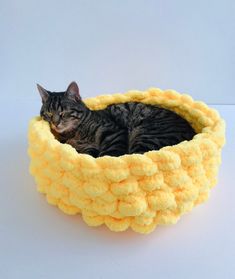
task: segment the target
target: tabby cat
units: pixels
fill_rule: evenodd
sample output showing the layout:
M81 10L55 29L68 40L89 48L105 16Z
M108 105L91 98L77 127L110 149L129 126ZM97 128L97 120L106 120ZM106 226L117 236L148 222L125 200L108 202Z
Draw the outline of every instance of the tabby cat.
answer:
M66 143L72 146L80 153L85 153L97 158L104 155L117 156L126 154L143 153L152 150L158 150L163 147L177 144L182 141L187 140L191 140L196 133L187 121L174 112L169 110L152 105L139 102L130 102L119 104L112 104L101 110L90 110L81 99L78 86L76 82L72 82L65 92L51 92L38 85L37 86L42 99L42 105L40 115L44 120L49 122L51 130L55 137L62 143Z

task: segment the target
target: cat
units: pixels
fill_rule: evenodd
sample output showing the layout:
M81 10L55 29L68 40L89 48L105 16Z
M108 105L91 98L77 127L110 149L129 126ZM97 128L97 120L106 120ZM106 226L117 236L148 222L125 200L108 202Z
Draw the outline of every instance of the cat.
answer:
M158 150L165 146L175 145L185 140L191 140L196 133L187 121L174 112L154 105L137 102L131 102L108 105L105 109L99 110L90 110L82 100L77 83L72 81L65 92L50 92L38 84L37 87L42 99L42 106L40 111L40 115L45 121L49 122L51 130L56 139L63 143L69 144L75 148L78 153L85 153L97 158L105 155L114 156L137 153L142 154L151 150Z

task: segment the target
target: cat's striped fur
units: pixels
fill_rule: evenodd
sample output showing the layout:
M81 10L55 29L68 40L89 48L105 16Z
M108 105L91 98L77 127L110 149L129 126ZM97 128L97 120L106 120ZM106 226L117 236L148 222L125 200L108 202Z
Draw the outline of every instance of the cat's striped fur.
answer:
M124 154L143 153L150 150L158 150L165 146L174 145L184 140L191 140L196 133L187 121L174 112L163 108L138 102L131 102L120 104L112 104L102 110L91 111L81 99L77 84L73 81L66 91L61 93L50 92L37 85L42 98L43 104L41 110L41 116L50 123L51 129L56 138L63 143L71 144L79 153L85 153L97 157L106 155L119 156Z

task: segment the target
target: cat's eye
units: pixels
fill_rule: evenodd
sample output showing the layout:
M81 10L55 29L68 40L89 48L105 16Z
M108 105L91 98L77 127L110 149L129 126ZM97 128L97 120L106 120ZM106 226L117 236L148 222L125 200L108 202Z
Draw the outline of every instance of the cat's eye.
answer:
M50 112L46 112L45 115L50 118L51 118L53 114Z
M76 117L76 113L75 115L74 112L69 112L69 111L65 113L62 115L68 118L72 118Z
M74 112L70 113L69 117L70 115L70 118L79 119L82 117L83 113L81 112Z

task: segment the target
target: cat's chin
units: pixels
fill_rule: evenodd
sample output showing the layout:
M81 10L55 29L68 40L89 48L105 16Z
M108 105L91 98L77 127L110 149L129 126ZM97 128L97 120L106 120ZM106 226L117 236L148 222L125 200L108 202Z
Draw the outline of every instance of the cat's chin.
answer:
M54 128L53 126L53 130L57 133L60 134L65 132L68 130L66 129L62 129Z
M61 128L63 129L55 128L53 127L52 129L56 134L64 136L63 135L69 134L74 132L74 129L72 128Z

